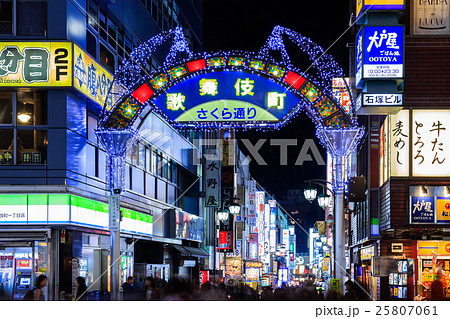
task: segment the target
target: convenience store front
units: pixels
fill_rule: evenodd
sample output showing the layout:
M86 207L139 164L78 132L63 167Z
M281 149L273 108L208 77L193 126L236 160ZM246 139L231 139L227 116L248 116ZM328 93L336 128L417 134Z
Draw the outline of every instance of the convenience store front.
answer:
M0 298L6 300L23 300L22 294L31 288L39 274L45 274L48 278L48 291L45 295L48 300L58 300L60 296L59 292L60 288L67 294L74 293L74 277L72 287L63 287L65 266L56 261L66 257L72 262L72 277L85 274L88 283L93 284L93 280L109 262L108 204L71 194L0 194ZM122 214L121 231L125 237L139 237L143 240L150 240L153 233L153 216L121 207ZM127 251L122 259L122 278L133 273L133 252L125 242L125 238L121 238L121 250ZM59 246L68 244L65 238L69 239L71 245L80 249L61 250ZM79 234L77 241L75 233Z
M418 255L417 253L418 259L418 294L425 298L430 298L431 294L431 289L430 291L431 284L436 278L437 270L442 270L444 274L443 282L444 288L444 298L450 298L450 241L418 241L417 245Z

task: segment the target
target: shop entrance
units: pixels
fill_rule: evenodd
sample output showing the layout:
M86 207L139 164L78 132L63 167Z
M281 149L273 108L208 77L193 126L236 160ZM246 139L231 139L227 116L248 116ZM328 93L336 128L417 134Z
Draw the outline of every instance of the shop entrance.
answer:
M29 289L33 289L37 277L42 274L48 276L48 241L31 241L29 242L0 242L0 300L22 300ZM48 287L46 286L42 291L47 301L48 299Z

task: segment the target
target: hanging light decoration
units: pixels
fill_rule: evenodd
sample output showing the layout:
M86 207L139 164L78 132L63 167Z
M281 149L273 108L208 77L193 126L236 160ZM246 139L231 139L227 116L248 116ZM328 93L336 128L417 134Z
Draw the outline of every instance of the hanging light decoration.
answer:
M229 208L229 212L233 215L238 215L240 213L241 207L238 203L233 203L231 204L230 204Z
M304 195L306 199L310 202L311 202L316 199L317 193L317 189L311 186L310 186L304 189Z
M317 198L319 206L324 209L330 206L331 197L329 195L325 194L319 194Z
M217 214L220 221L227 221L229 217L229 211L226 209L221 209Z

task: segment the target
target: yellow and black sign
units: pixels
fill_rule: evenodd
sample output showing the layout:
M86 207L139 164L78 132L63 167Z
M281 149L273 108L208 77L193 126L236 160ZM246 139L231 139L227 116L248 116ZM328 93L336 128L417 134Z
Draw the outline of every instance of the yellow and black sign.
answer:
M0 45L0 87L68 87L72 86L72 42L2 42Z

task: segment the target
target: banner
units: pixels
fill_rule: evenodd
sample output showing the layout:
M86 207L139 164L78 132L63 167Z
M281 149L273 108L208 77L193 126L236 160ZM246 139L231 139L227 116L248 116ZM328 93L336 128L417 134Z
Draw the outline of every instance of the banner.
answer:
M205 148L204 154L206 159L204 167L205 185L204 184L205 193L206 207L219 207L220 201L220 163L216 148Z
M72 42L0 42L0 87L68 87L72 86Z

